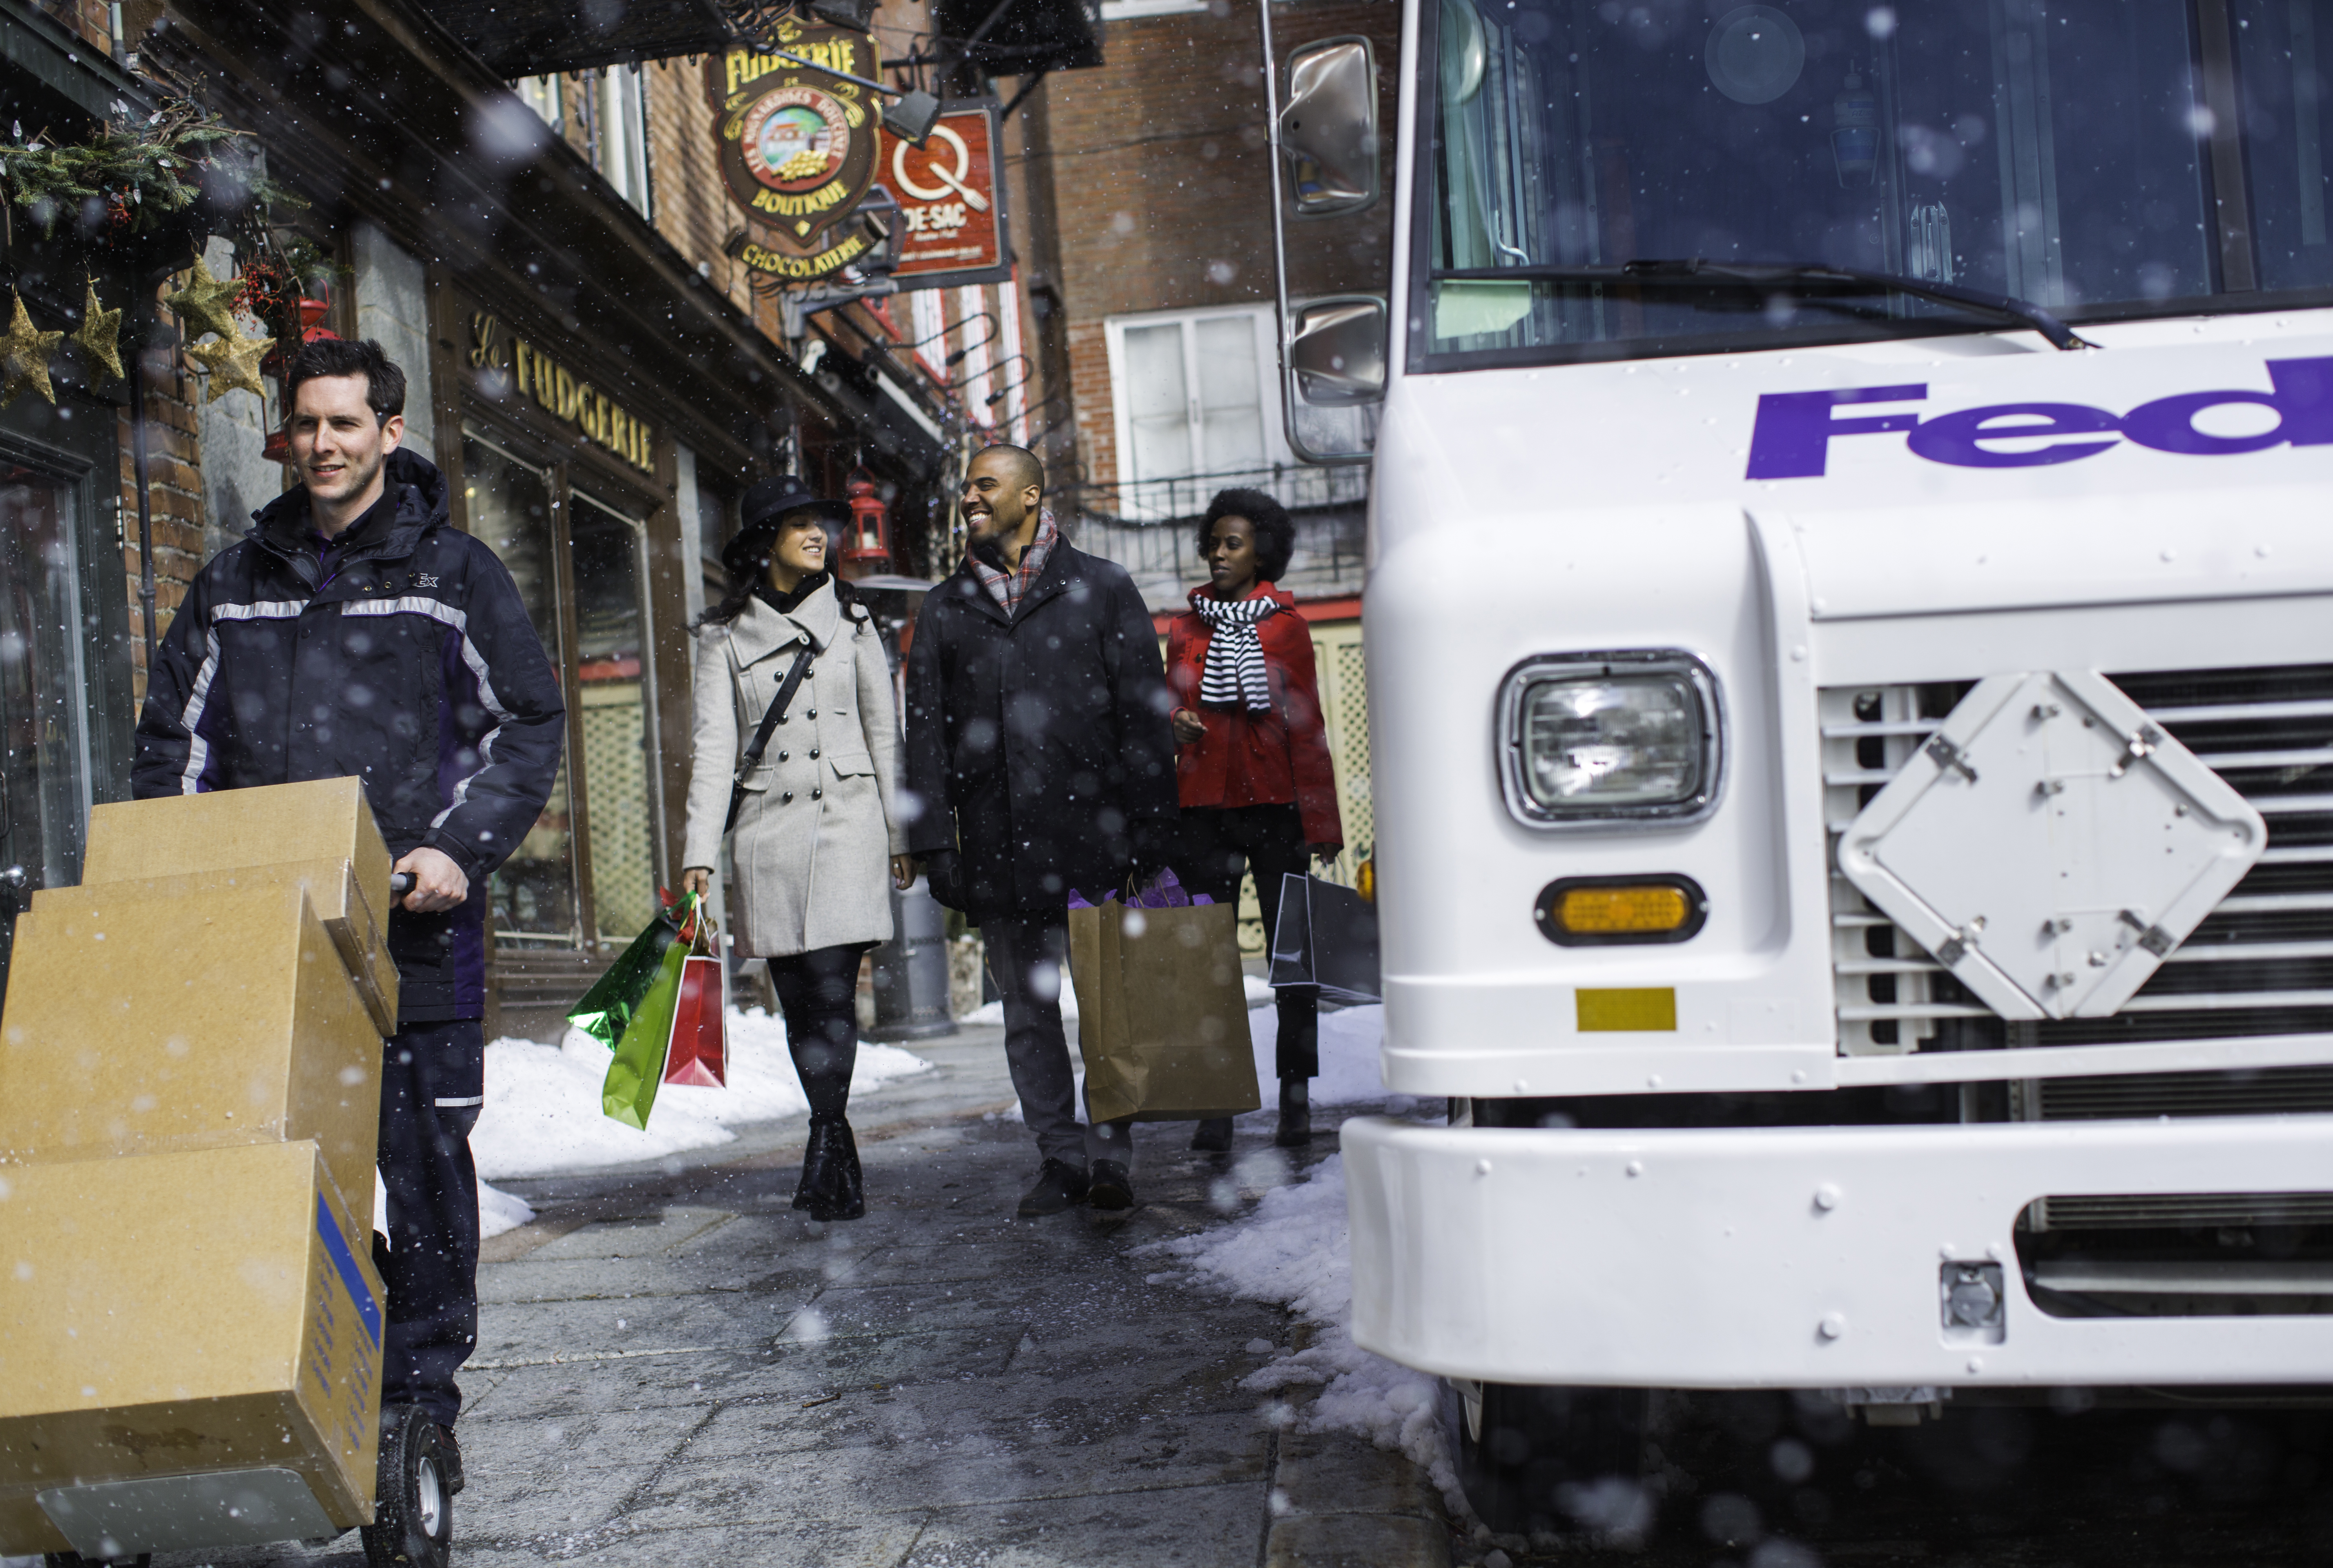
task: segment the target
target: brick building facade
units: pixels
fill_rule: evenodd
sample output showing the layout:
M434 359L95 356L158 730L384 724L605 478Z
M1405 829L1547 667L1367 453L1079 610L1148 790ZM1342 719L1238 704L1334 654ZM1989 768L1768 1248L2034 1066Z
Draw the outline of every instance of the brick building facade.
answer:
M992 406L978 378L1002 351L949 366L945 343L917 355L914 339L974 316L1017 317L1019 301L987 294L857 303L817 315L792 339L778 302L732 258L738 217L712 163L713 122L699 62L685 59L507 82L446 29L429 0L349 0L327 29L300 0L0 1L0 117L68 140L143 115L157 88L116 61L135 51L252 139L270 177L303 204L274 212L336 263L323 328L379 339L408 374L407 445L447 473L456 523L489 541L512 569L568 691L567 767L540 824L490 886L495 1027L542 1028L648 917L655 888L676 878L689 754L690 621L720 585L715 559L751 481L791 466L832 494L859 469L892 507L895 568L946 569L946 497L967 442L1025 408L1022 393ZM0 856L0 963L22 892L75 880L88 807L127 795L130 731L143 695L149 580L154 636L167 634L192 576L288 483L264 445L283 416L278 389L215 396L162 298L198 253L223 278L239 263L233 245L196 227L146 247L33 241L20 211L8 256L38 329L73 330L86 263L107 307L128 304L123 339L142 394L142 433L127 381L82 378L72 350L58 349L56 404L21 395L0 416L0 636L32 638L36 656L0 666L0 720L9 741L7 841Z

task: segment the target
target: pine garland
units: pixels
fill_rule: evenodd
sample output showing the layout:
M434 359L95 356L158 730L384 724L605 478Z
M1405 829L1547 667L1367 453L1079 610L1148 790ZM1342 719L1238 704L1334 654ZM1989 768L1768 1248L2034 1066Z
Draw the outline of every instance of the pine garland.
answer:
M44 233L53 233L58 218L97 198L104 203L103 223L116 235L149 231L187 209L204 194L206 179L247 193L248 203L262 210L274 202L299 206L295 198L234 156L235 145L251 135L230 127L184 91L166 91L157 109L140 120L130 106L117 100L109 120L82 143L53 142L45 128L26 139L21 120L12 123L9 140L0 146L0 185L10 206L24 208Z

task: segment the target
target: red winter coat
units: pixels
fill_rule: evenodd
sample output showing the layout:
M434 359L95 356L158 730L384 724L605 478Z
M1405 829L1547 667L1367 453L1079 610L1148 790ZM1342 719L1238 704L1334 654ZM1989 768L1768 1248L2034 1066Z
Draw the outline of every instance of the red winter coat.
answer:
M1183 808L1224 808L1292 802L1298 806L1306 843L1340 846L1343 841L1332 767L1321 715L1310 625L1296 612L1294 598L1266 582L1254 590L1282 606L1257 626L1273 697L1273 709L1266 713L1201 706L1198 695L1212 630L1194 609L1178 614L1169 624L1166 672L1176 706L1199 713L1206 731L1201 741L1177 747L1178 801Z

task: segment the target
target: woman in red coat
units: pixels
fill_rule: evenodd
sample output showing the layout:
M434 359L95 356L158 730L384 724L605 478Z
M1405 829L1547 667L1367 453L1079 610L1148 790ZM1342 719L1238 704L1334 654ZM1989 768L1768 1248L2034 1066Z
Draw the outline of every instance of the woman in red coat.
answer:
M1190 610L1175 617L1168 629L1167 677L1174 695L1181 828L1175 866L1187 887L1225 903L1236 897L1243 870L1253 869L1267 936L1276 928L1282 875L1305 873L1309 858L1332 859L1343 846L1333 772L1323 727L1311 636L1292 597L1273 586L1292 554L1295 527L1281 503L1257 490L1232 489L1216 494L1199 527L1199 550L1210 571L1210 583L1190 593ZM1281 1085L1278 1145L1297 1146L1310 1142L1309 1082L1318 1070L1317 996L1307 988L1279 990L1276 1067ZM1230 1148L1232 1123L1225 1118L1201 1122L1191 1147L1217 1152Z

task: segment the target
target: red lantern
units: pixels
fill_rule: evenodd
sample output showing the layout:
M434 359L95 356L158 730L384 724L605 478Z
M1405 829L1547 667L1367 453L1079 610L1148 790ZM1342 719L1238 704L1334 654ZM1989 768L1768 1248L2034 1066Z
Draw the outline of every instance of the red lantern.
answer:
M865 577L888 568L890 561L888 548L887 504L876 495L876 481L864 468L855 469L845 483L851 514L850 531L842 552L846 578Z

